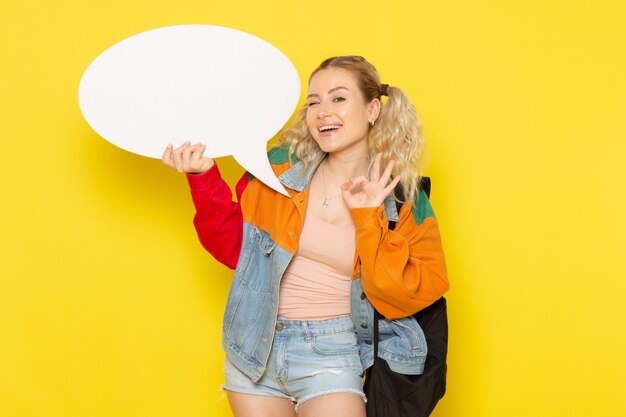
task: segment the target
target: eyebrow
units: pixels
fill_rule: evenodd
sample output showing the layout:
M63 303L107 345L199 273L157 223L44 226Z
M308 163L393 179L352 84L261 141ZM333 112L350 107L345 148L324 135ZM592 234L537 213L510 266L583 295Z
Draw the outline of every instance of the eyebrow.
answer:
M337 86L339 87L335 87L328 91L328 93L331 93L335 91L340 89L344 89L349 91L350 90L346 87L342 86ZM319 95L315 93L311 94L310 93L307 97L307 99L312 97L314 96L319 97Z

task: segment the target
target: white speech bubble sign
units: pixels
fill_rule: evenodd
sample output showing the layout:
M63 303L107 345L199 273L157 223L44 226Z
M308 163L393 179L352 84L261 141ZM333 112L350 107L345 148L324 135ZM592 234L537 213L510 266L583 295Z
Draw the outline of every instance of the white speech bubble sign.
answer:
M161 158L166 146L171 143L176 147L187 141L206 143L205 156L215 157L233 155L236 161L264 183L284 195L288 195L272 170L266 155L266 142L282 128L296 108L300 93L300 81L295 67L283 53L268 42L244 32L225 27L206 25L179 25L155 29L132 36L108 48L90 64L81 78L78 95L80 108L89 125L107 141L127 151L152 158Z

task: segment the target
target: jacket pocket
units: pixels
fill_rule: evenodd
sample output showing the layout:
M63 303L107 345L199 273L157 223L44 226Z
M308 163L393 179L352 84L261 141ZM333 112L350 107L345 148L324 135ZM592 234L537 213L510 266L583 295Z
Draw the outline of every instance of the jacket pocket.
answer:
M414 317L408 317L390 321L382 320L381 324L385 329L384 331L386 338L381 342L378 349L397 358L425 358L427 354L427 345L425 335Z
M268 233L256 227L253 227L253 230L256 235L258 235L258 246L261 252L265 256L270 256L275 246L275 242L272 239Z
M272 266L272 253L275 247L275 243L267 232L254 226L249 226L242 245L242 256L236 270L234 279L239 281L251 289L256 292L271 292Z

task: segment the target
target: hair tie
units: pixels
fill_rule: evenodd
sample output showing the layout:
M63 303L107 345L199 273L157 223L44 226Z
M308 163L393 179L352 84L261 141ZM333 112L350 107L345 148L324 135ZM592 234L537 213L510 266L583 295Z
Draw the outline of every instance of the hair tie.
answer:
M389 84L381 84L379 88L379 92L381 96L388 96L388 92Z

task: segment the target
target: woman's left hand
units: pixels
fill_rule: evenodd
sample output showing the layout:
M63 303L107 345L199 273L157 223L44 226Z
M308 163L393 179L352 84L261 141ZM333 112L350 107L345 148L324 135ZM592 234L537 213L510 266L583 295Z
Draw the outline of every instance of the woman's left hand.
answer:
M341 188L343 200L350 209L356 208L377 207L381 205L389 193L391 193L400 180L398 175L388 184L395 161L393 160L389 161L381 177L380 174L380 164L382 153L377 153L372 167L371 180L364 176L359 177L352 180L347 180L343 183Z

